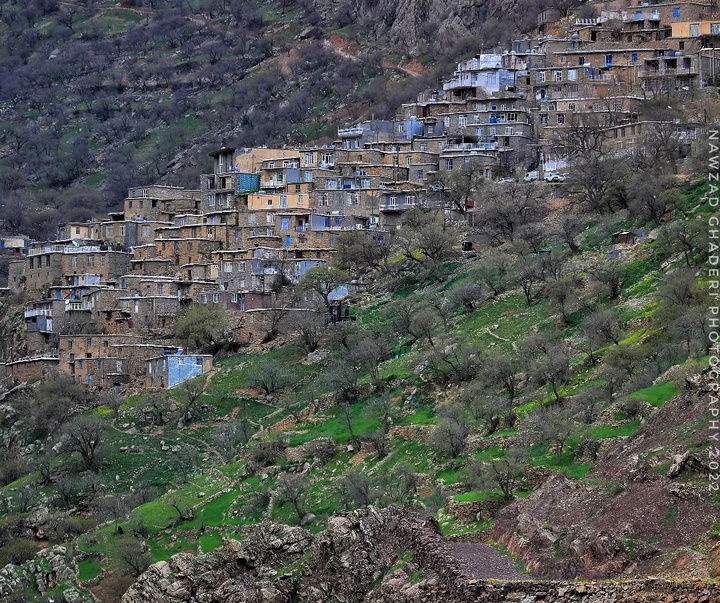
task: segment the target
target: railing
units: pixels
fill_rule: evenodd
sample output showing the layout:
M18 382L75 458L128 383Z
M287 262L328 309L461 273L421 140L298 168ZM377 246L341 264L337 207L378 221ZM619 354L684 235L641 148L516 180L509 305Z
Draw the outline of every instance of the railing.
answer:
M498 148L498 143L494 142L483 142L479 143L446 144L442 146L442 151L454 152L465 151L494 150Z
M343 137L362 136L363 132L363 127L349 127L351 128L338 129L338 136Z
M52 309L35 309L33 310L27 310L23 313L25 318L40 317L40 316L47 317L52 317Z
M639 77L661 77L683 75L694 75L698 74L698 70L694 67L684 67L680 68L652 69L644 69L639 71Z
M416 207L416 203L404 203L394 204L384 203L380 205L380 211L402 211Z

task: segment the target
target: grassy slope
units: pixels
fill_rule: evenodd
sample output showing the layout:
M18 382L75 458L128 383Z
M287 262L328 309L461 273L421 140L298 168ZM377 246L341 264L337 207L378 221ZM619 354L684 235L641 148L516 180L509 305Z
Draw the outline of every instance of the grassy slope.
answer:
M140 398L129 399L112 431L112 450L100 479L118 492L141 484L156 484L164 495L137 508L122 523L126 532L139 522L145 526L153 559L162 560L179 551L206 552L220 546L223 537L241 538L242 526L262 520L262 513L245 509L249 492L274 487L277 473L295 465L282 457L275 465L252 476L241 459L224 466L213 448L210 431L233 412L267 428L304 406L304 402L327 393L317 378L327 362L301 363L302 355L291 342L260 353L243 353L220 361L200 402L205 409L190 427L178 430L171 422L161 428L142 428L130 435ZM468 460L500 458L506 453L504 442L518 431L501 431L487 439L479 427L474 427L476 445L453 463L424 441L393 439L384 460L373 454L359 455L345 449L351 438L341 412L333 406L319 415L324 421L299 421L285 431L291 447L322 437L332 437L338 445L338 452L326 465L313 468L307 473L312 484L305 507L316 516L307 528L319 531L329 515L344 508L336 483L351 468L364 470L375 487L381 487L384 473L400 462L426 477L417 494L405 500L409 505L434 508L446 534L460 534L490 528L492 521L462 523L446 513L446 501L437 486L451 486L455 502L475 502L499 497L497 489L476 490L463 485L463 468ZM422 352L421 346L407 347L400 338L392 341L393 357L382 365L381 375L390 380L384 394L371 393L350 407L354 431L359 434L378 427L379 422L368 415L364 408L378 395L388 396L399 411L395 424L428 429L437 421L437 404L447 398L448 390L423 381L414 371ZM557 326L558 319L543 302L527 308L522 296L511 292L487 303L469 315L457 314L450 319L450 332L464 334L477 349L511 349L512 343L520 340L534 327L543 330ZM654 306L651 294L657 282L659 264L650 245L648 259L632 260L625 265L626 278L620 302L645 300L633 306L632 315L652 314ZM109 524L84 535L78 540L79 548L91 556L80 564L81 579L89 579L112 567L113 551L120 539ZM269 402L254 396L248 386L256 364L268 357L295 370L296 383ZM572 435L561 456L539 444L525 448L531 465L543 466L574 479L583 479L592 464L575 460L574 451L581 438ZM439 287L410 287L391 296L373 297L355 309L358 324L383 321L383 311L402 297L418 303ZM588 436L597 441L633 435L641 422L616 415L593 425ZM182 478L172 453L160 451L161 441L172 444L182 442L196 446L201 453L197 469ZM677 384L669 380L629 394L658 407L679 392ZM517 405L520 415L552 399L546 388L525 385L518 394ZM572 360L577 367L570 383L561 392L567 397L598 381L594 371L580 368L581 353ZM272 519L296 525L298 520L290 504L275 504ZM195 507L194 518L175 525L177 514L169 502ZM473 258L457 266L449 279L459 283L472 269ZM641 326L626 331L626 341L638 340L647 327ZM135 445L140 452L120 453L117 447ZM641 298L633 297L642 282ZM177 390L172 395L181 401L183 394ZM567 328L566 335L574 334L574 327ZM176 538L173 529L182 530Z

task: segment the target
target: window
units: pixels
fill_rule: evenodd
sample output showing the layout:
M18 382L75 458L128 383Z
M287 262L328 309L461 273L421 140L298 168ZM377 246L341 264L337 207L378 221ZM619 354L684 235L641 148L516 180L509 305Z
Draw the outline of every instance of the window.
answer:
M216 202L216 198L215 194L210 194L212 195L208 195L208 205L211 206L215 206Z
M232 262L227 261L223 263L223 268L224 272L228 273L232 273L233 271L233 266Z
M275 214L269 213L267 214L266 215L266 223L269 224L274 224L275 222Z
M506 127L505 130L505 135L508 136L513 135L514 131L513 127Z
M300 205L304 204L304 196L303 194L299 194L297 198L297 204Z
M406 159L406 164L407 166L411 166L412 162L412 157L410 156L409 155Z
M556 70L555 72L554 70L553 78L555 82L559 82L562 81L562 71L558 70Z
M517 120L517 113L509 113L508 116L508 121L511 122L516 122Z
M73 256L71 259L71 267L74 269L78 268L77 267L77 256ZM32 269L32 264L31 267Z
M409 206L414 206L415 204L415 196L413 195L408 195L406 198L406 204Z
M581 56L579 57L578 58L578 65L581 66L585 64L585 58Z
M541 125L548 125L548 115L546 114L542 114L544 115L540 115L540 121Z
M393 207L397 205L397 199L395 196L391 196L390 198L389 196L389 205Z
M613 63L613 55L611 54L606 54L605 57L605 66L611 66Z
M219 303L219 293L214 293L213 296L213 303Z
M576 104L574 103L568 103L568 110L571 111L575 111L576 109Z
M434 135L434 125L431 124L427 126L427 134L430 136Z
M674 7L673 10L672 15L674 19L680 18L681 14L681 8L679 7Z
M700 28L699 24L691 24L690 27L690 37L698 37L700 34Z
M536 81L540 83L543 83L545 80L545 72L541 71L538 71L536 74Z
M466 116L462 115L458 117L459 123L459 127L465 127L467 124L467 120Z
M78 359L77 364L79 369L83 369L83 361L82 359Z
M446 170L451 171L453 170L453 159L446 159L445 164L445 166Z
M271 198L270 198L268 199L267 200L267 207L271 207L273 206L273 202Z
M236 304L238 300L238 296L237 293L232 293L231 296L231 303Z
M294 192L299 193L301 190L301 185L299 184L295 184L294 187Z
M420 146L420 150L421 152L425 152L428 150L428 146L427 143L421 143Z
M564 125L565 123L565 115L561 113L557 114L557 124L560 125Z
M714 35L720 35L720 23L712 23L711 26L711 34Z
M444 124L445 128L449 128L451 122L450 117L445 117L444 120Z
M289 218L281 218L281 230L289 230Z
M631 60L634 64L635 63L638 61L638 53L635 52L631 54Z
M623 104L621 100L615 100L613 104L613 111L617 112L621 112L623 108Z
M371 188L371 180L368 178L361 180L361 188L367 189Z
M567 79L570 81L576 81L577 79L577 70L575 69L569 69L567 72Z

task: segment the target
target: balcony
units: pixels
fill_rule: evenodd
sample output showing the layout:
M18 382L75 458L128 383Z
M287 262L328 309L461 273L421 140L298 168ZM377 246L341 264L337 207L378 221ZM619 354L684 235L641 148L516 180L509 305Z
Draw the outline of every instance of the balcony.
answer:
M380 205L380 211L389 212L396 212L403 211L417 207L417 203L394 203L396 204L388 203L384 203Z
M363 135L363 128L359 126L347 128L342 129L338 129L338 137L358 137Z
M492 150L496 150L498 147L498 142L481 142L477 143L447 144L442 146L442 152L472 152Z
M639 77L644 78L669 77L698 75L698 70L694 67L683 67L679 68L651 69L644 69L639 71Z
M52 309L32 309L24 312L24 318L45 317L52 317Z
M261 189L276 188L284 188L285 186L285 182L283 181L270 180L270 181L261 182L260 187Z

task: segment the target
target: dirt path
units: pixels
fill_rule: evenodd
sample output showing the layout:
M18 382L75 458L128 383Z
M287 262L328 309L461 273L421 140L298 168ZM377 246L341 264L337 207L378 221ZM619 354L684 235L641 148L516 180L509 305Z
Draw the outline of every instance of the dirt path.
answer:
M517 570L512 559L499 553L491 546L479 543L450 542L449 546L458 559L466 566L469 575L478 580L487 579L494 579L507 580L529 578Z

